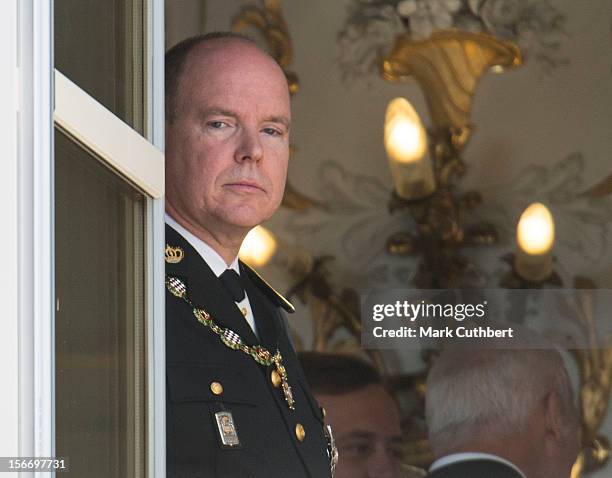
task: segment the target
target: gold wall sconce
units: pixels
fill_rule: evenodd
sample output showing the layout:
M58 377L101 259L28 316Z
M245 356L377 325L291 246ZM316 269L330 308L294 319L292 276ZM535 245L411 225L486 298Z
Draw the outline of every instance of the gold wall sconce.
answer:
M459 159L458 155L451 159L450 152L435 134L427 132L412 105L405 98L396 98L388 103L385 119L384 140L394 185L394 189L389 204L390 211L407 210L415 221L415 230L396 233L388 239L387 248L390 253L396 255L418 255L422 257L414 282L418 288L455 288L465 285L465 273L471 266L459 252L459 248L467 244L494 244L497 240L497 232L492 225L485 223L472 224L466 228L462 223L466 210L476 207L482 201L478 192L470 192L460 195L456 194L451 180L452 170L457 168Z
M395 187L389 205L390 211L407 210L414 219L416 226L414 230L395 234L388 239L387 250L394 255L419 255L422 259L413 283L420 288L455 288L469 285L468 272L474 268L459 250L466 245L489 245L497 242L497 232L491 223L464 224L465 213L481 204L481 195L475 191L459 194L456 190L456 182L466 171L461 155L473 129L471 121L471 105L478 81L483 74L492 69L497 71L521 65L520 51L514 44L500 40L488 34L450 30L436 32L427 40L415 41L406 35L398 36L389 56L384 59L382 66L382 77L390 81L405 81L410 77L414 77L424 93L432 121L428 134L429 147L424 147L426 153L407 161L402 159L395 144L403 144L394 137L400 129L402 115L410 119L411 127L403 126L405 132L417 131L421 122L413 108L403 101L395 99L388 105L385 123L385 140ZM408 133L416 138L425 137L425 134ZM415 151L420 152L420 146L415 146Z

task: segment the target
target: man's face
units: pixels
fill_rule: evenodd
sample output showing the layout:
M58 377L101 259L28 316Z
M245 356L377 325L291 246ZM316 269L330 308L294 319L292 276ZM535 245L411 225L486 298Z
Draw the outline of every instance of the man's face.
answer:
M399 476L399 447L401 443L400 417L398 407L390 395L381 385L373 384L362 389L342 395L334 395L316 394L316 398L326 410L326 421L331 425L339 454L339 460L336 472L336 478L394 478Z
M196 47L187 57L178 86L176 115L174 120L166 125L166 193L167 209L195 229L203 229L214 236L240 233L245 234L251 228L269 218L281 203L285 184L289 151L290 104L286 79L277 64L254 46L238 40L218 41Z

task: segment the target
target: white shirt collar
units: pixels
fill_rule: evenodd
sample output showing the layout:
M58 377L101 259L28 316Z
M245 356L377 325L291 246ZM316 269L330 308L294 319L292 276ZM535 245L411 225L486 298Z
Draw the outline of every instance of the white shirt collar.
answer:
M509 461L499 456L485 453L473 452L465 452L461 453L458 453L447 455L436 460L431 466L429 470L431 472L442 467L459 462L477 460L488 460L502 463L511 468L521 475L521 477L526 478L520 469L515 465Z
M191 233L178 223L171 217L165 213L165 222L183 236L198 253L211 269L218 278L226 269L231 268L240 274L238 261L238 257L234 258L231 264L228 266L222 257L209 245ZM245 290L245 296L242 301L236 303L238 307L253 331L257 336L257 329L248 295Z
M230 268L240 273L238 262L238 257L234 258L231 264L228 266L224 260L213 248L190 232L178 223L170 216L166 212L165 217L165 222L183 236L200 255L208 265L216 276L219 277L226 269Z

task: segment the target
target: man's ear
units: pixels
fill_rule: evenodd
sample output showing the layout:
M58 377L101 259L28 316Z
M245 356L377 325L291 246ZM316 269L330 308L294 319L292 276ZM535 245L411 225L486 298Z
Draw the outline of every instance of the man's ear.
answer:
M564 415L561 400L557 392L551 391L545 396L543 405L544 407L544 419L546 430L546 435L551 436L557 440L562 440L564 431L566 429L568 424L564 424L563 421Z

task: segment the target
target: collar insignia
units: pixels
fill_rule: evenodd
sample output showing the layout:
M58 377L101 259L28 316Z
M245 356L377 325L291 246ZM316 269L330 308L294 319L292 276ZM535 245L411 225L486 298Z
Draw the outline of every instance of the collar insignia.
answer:
M184 257L184 251L179 247L173 247L166 244L165 251L165 259L166 263L172 264L176 264L182 261Z

